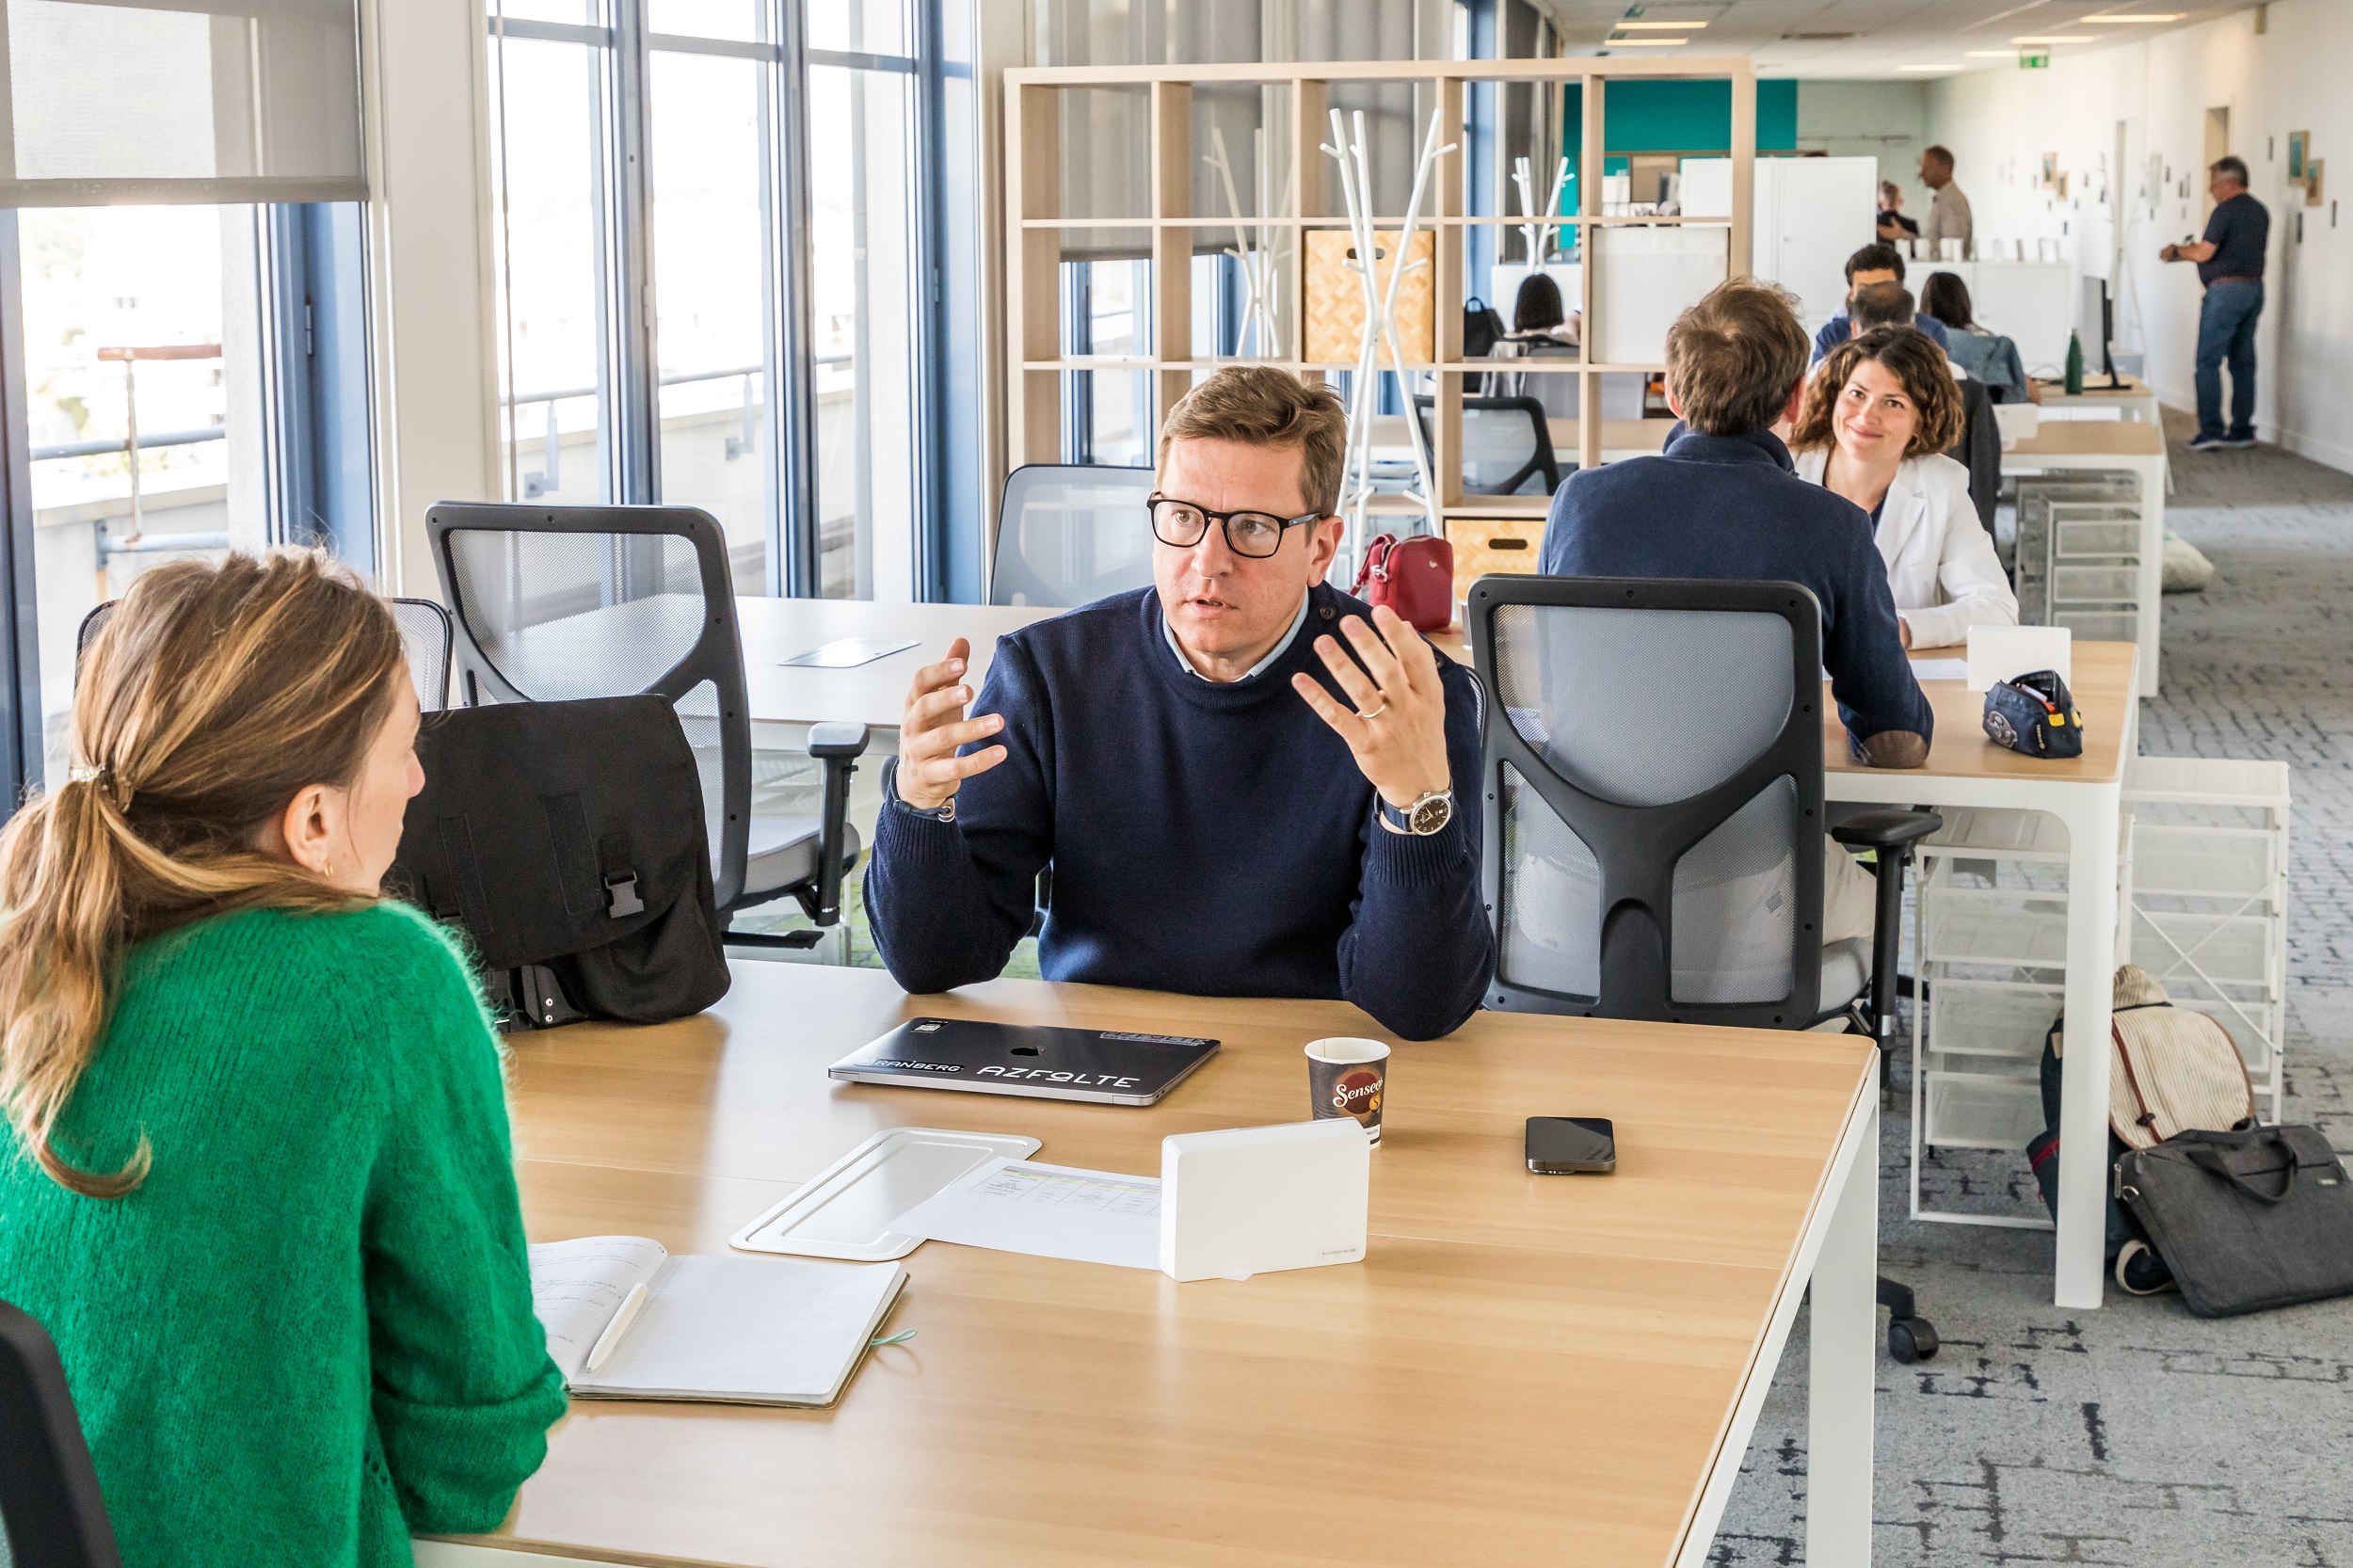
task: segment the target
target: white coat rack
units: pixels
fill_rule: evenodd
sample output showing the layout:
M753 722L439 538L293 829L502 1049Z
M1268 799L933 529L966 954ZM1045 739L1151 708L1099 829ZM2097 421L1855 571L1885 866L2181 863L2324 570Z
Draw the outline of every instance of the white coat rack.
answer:
M1359 559L1369 536L1366 519L1373 493L1372 455L1379 356L1385 345L1406 407L1406 423L1415 456L1417 488L1406 497L1421 507L1429 534L1443 534L1430 452L1413 399L1395 313L1400 286L1406 274L1428 264L1408 261L1431 172L1440 157L1456 150L1456 144L1439 145L1440 120L1434 111L1429 120L1411 194L1397 236L1397 256L1385 290L1379 286L1372 176L1363 110L1353 112L1353 140L1347 136L1340 109L1330 110L1333 140L1321 148L1337 162L1354 252L1348 265L1358 275L1364 301L1364 318L1351 395L1348 462L1340 506L1349 522L1349 549L1341 565L1344 573Z
M1236 342L1237 357L1279 358L1285 351L1277 321L1280 272L1277 263L1277 232L1266 198L1272 184L1272 167L1263 128L1254 129L1255 203L1259 210L1253 219L1242 214L1221 127L1211 127L1212 152L1204 158L1220 175L1237 243L1225 250L1239 264L1245 295L1242 321ZM1274 212L1289 212L1297 176L1294 165Z
M1513 178L1525 215L1531 218L1544 217L1549 221L1557 213L1569 170L1569 161L1565 156L1560 159L1546 202L1540 210L1533 199L1531 160L1522 155L1513 160ZM1519 225L1525 240L1528 265L1539 269L1548 264L1557 225L1550 221Z

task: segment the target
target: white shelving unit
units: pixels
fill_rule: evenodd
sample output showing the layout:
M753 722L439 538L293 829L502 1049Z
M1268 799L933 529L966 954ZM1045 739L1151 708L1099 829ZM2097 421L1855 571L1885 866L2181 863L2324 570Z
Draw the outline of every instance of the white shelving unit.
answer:
M2133 856L2125 862L2122 905L2130 914L2119 959L2137 963L2163 984L2175 1003L2213 1016L2235 1041L2248 1065L2263 1117L2278 1119L2283 1084L2288 840L2291 785L2289 764L2272 761L2144 757L2136 759L2124 781L2122 799L2132 821Z
M2133 641L2138 637L2147 575L2141 548L2145 537L2141 481L2136 473L2121 471L2088 471L2023 477L2018 480L2018 536L2016 579L2022 623L2068 626L2077 637L2089 640Z
M2038 1075L2044 1037L2062 1006L2065 983L2067 834L2057 819L2032 810L1946 809L1945 828L1921 845L1914 932L1915 970L1929 1000L1914 1011L1912 1215L1918 1220L2049 1229L2047 1217L1923 1209L1918 1175L1930 1147L2021 1150L2044 1126ZM2217 1017L2241 1049L2265 1119L2277 1120L2282 1093L2290 776L2285 762L2142 757L2133 760L2122 792L2119 963L2137 963L2163 984L2173 1003Z
M2056 818L2035 811L1991 808L1945 809L1945 827L1921 844L1914 935L1915 970L1928 1000L1914 1012L1911 1213L1914 1219L2025 1228L2052 1228L2041 1215L1985 1214L1922 1208L1919 1177L1924 1157L1933 1147L2021 1151L2044 1126L2039 1074L2041 1046L2064 999L2067 910L2065 829Z

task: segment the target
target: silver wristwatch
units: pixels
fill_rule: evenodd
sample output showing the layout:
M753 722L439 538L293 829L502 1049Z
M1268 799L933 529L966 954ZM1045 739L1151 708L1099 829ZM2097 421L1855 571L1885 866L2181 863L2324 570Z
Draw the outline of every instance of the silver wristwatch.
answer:
M1378 819L1384 828L1401 835L1427 836L1438 833L1450 822L1453 810L1453 796L1450 790L1427 792L1401 808L1394 808L1376 795Z

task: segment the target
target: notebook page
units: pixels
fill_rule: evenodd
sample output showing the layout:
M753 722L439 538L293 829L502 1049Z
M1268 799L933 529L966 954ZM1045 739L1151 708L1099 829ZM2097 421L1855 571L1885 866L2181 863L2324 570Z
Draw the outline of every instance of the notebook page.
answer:
M546 1333L549 1352L568 1383L577 1379L587 1355L632 1288L641 1281L651 1284L668 1255L661 1244L642 1237L600 1236L528 1246L535 1311Z
M896 1263L863 1265L775 1257L682 1256L670 1260L633 1325L600 1370L578 1381L581 1391L624 1396L724 1399L813 1405L829 1402L864 1350L904 1272Z

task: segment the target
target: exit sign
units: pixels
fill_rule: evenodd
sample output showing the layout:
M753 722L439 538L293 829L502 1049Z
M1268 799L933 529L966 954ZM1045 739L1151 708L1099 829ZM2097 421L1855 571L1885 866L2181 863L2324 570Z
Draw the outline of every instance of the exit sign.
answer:
M2020 69L2030 70L2048 69L2051 56L2047 50L2028 50L2021 52L2017 58Z

